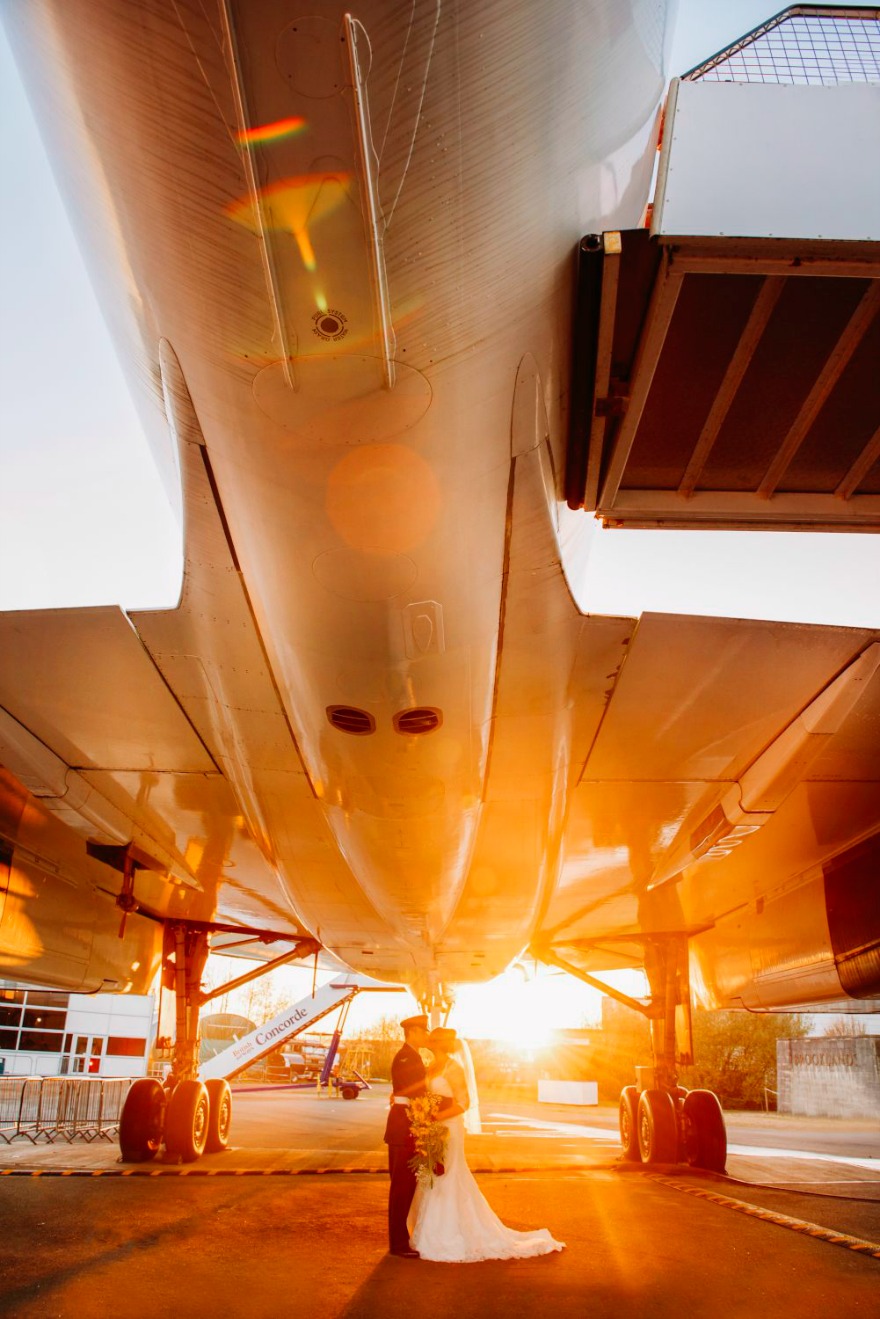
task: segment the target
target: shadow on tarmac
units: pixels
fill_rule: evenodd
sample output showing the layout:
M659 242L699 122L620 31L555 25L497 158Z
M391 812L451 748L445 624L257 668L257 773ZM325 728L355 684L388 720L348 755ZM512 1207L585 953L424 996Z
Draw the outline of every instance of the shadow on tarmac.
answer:
M748 1319L771 1314L777 1319L826 1319L828 1314L875 1315L880 1263L677 1192L649 1178L605 1172L481 1175L481 1188L504 1221L517 1228L547 1227L567 1245L564 1252L535 1259L452 1265L397 1259L386 1255L385 1222L387 1178L375 1175L167 1179L17 1178L4 1181L0 1209L0 1312L20 1319L106 1319L111 1313L141 1319L171 1312L177 1319L387 1319L455 1315L457 1319L585 1319L619 1319L632 1316Z
M717 1193L871 1240L880 1240L880 1209L873 1158L811 1165L787 1157L746 1161L788 1185L742 1184L679 1168L649 1170L620 1164L612 1131L593 1129L613 1114L551 1112L532 1105L491 1105L488 1134L470 1145L475 1161L495 1170L477 1177L495 1212L516 1228L548 1227L567 1250L537 1259L450 1265L388 1257L385 1236L387 1189L381 1133L386 1098L376 1092L353 1105L336 1105L310 1097L254 1096L237 1110L242 1146L189 1166L120 1166L115 1147L0 1149L0 1314L20 1319L151 1319L169 1312L177 1319L439 1319L510 1319L674 1319L826 1318L830 1312L875 1318L880 1287L880 1261L724 1206Z

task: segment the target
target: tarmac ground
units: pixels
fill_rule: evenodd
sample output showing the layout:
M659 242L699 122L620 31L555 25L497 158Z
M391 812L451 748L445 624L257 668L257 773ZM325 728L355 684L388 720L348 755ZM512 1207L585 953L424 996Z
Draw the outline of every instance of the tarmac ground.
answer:
M676 1166L646 1169L619 1161L615 1109L539 1105L512 1095L483 1096L484 1135L469 1138L469 1158L485 1195L504 1221L517 1228L548 1227L567 1249L535 1260L449 1265L388 1257L385 1232L387 1181L382 1133L388 1094L379 1086L352 1103L295 1090L236 1094L231 1149L191 1164L123 1165L110 1142L0 1146L0 1313L28 1319L130 1319L172 1313L176 1319L273 1319L287 1316L350 1319L407 1316L624 1317L780 1316L880 1316L880 1244L880 1198L880 1135L875 1124L786 1118L780 1115L727 1115L731 1150L726 1179Z

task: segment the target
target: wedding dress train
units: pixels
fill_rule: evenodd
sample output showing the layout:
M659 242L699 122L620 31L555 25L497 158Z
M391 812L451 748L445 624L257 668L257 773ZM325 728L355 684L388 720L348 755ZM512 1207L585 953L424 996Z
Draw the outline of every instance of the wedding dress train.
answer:
M473 1262L492 1259L527 1258L564 1249L564 1244L555 1240L548 1230L518 1231L506 1226L490 1208L466 1162L464 1118L460 1115L447 1120L449 1136L445 1160L445 1174L435 1178L431 1187L419 1186L412 1208L410 1237L412 1244L426 1260L446 1262ZM445 1097L460 1100L460 1085L452 1085L445 1072L429 1081L430 1090ZM458 1065L451 1062L446 1072Z

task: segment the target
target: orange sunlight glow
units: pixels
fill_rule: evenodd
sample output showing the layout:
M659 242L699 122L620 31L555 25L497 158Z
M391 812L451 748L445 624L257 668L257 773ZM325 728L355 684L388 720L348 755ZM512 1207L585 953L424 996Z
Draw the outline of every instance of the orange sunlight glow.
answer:
M520 1051L526 1059L545 1046L555 1044L554 1031L599 1025L602 1013L600 993L564 973L528 963L517 964L491 982L457 986L448 1024L467 1040L493 1040ZM369 993L358 996L352 1004L346 1034L369 1036L371 1028L384 1020L399 1021L421 1009L410 991L401 992L389 986L390 993ZM312 993L312 970L303 966L278 968L267 979L281 1000L293 1004ZM624 992L639 998L645 991L644 976L638 971L614 971L603 978ZM246 1000L251 991L243 988L230 994L227 1010L246 1012ZM225 970L217 978L222 981L241 971L236 959L216 958ZM324 983L333 976L322 975L318 983Z
M555 1031L561 1028L579 1027L598 1021L601 1011L599 993L570 977L540 970L534 975L530 966L514 966L495 980L483 985L465 985L458 989L449 1022L465 1038L498 1040L528 1053L553 1042Z

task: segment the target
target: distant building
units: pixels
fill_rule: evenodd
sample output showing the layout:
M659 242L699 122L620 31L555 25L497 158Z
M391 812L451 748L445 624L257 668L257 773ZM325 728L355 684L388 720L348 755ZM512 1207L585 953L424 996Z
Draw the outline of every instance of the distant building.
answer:
M153 996L113 994L83 995L24 988L0 981L0 1072L9 1075L60 1075L141 1076L146 1074L153 1015Z

